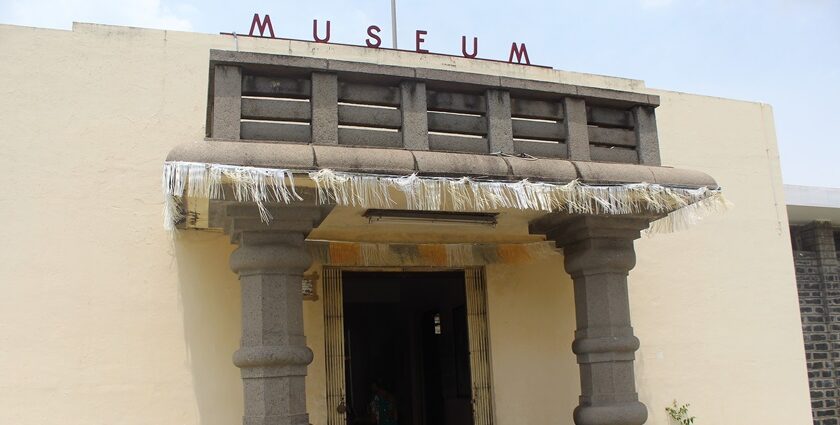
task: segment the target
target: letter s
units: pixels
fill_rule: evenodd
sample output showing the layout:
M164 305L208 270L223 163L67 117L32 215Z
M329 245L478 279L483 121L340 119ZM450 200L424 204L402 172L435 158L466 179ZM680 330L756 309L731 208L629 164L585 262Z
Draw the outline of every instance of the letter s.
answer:
M372 25L367 28L367 33L369 37L366 41L367 46L373 48L379 48L382 42L381 38L378 34L381 30L378 26ZM371 42L371 38L375 40L375 42Z

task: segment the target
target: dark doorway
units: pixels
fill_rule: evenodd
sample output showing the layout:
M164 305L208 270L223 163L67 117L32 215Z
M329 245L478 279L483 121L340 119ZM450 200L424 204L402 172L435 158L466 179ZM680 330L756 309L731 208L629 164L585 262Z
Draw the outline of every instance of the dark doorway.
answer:
M472 425L471 386L464 272L343 272L345 352L345 376L349 424L412 425Z

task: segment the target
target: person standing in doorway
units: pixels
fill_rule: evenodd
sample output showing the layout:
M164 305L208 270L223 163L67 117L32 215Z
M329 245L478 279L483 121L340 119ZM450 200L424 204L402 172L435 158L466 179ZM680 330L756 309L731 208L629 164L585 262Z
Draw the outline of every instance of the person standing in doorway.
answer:
M371 412L375 424L380 425L398 425L398 417L395 399L393 395L384 388L381 382L376 382L371 385L373 396L370 406Z

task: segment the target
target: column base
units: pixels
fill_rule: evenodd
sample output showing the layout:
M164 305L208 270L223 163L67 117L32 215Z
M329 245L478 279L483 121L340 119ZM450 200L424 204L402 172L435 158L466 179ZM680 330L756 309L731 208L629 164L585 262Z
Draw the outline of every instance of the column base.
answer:
M300 414L302 415L288 416L265 416L253 417L243 416L243 425L310 425L309 420L309 414Z
M574 411L574 423L577 425L641 425L646 422L648 415L646 407L643 403L637 401L633 402L629 402L598 406L578 406Z

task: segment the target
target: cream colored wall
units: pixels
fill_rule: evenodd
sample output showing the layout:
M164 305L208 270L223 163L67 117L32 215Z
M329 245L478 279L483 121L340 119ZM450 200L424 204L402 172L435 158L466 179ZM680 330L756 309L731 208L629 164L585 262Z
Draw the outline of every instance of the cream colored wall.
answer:
M172 146L204 137L208 49L234 47L231 37L77 24L72 32L0 25L0 166L5 172L5 188L0 193L0 220L6 224L0 268L0 423L238 424L242 409L240 379L230 360L239 336L239 287L226 262L232 247L222 234L183 231L174 241L161 229L160 164ZM658 111L664 163L708 171L722 183L737 206L729 215L682 233L638 242L639 265L632 274L631 297L634 325L642 343L637 362L640 394L651 410L651 424L666 424L662 408L673 398L692 403L692 411L705 423L807 424L809 414L803 352L770 110L757 104L662 92L663 106ZM489 311L497 417L501 425L525 423L570 423L570 410L576 403L578 379L570 346L574 326L570 284L558 261L532 266L491 266L488 270ZM643 89L642 82L459 59L283 41L239 38L240 50L325 56L485 72L622 89ZM313 424L323 424L323 345L320 303L305 303L306 333L317 358L310 369L308 398Z
M637 241L637 266L630 274L631 313L635 330L642 343L636 361L639 395L649 408L652 424L668 424L663 408L674 399L689 403L700 424L810 424L810 407L797 295L771 107L767 105L656 90L663 104L657 110L663 164L705 171L716 178L735 207L724 216L711 219L687 231Z
M237 368L231 368L231 354L238 344L238 288L226 260L231 249L221 235L185 233L174 244L161 228L160 163L173 145L203 137L207 80L207 49L218 40L212 36L116 28L99 28L74 32L0 26L0 160L5 182L0 194L0 222L5 223L0 265L0 424L175 424L227 424L241 422L241 394Z
M488 308L495 415L498 425L537 424L571 424L571 413L577 405L579 392L579 375L575 357L571 350L575 326L573 290L571 280L564 271L561 254L532 264L512 265L492 265L487 267Z

